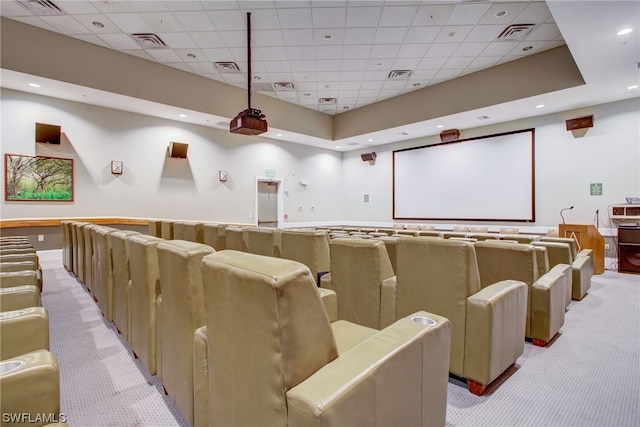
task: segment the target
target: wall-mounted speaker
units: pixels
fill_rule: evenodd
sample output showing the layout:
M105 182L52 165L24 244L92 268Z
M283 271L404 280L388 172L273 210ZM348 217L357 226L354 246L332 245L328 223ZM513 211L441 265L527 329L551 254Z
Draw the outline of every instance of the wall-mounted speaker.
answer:
M36 123L35 134L35 138L36 142L54 144L60 144L61 138L61 126L57 125L53 125L40 123Z
M440 138L442 142L449 142L458 140L460 136L460 133L458 129L450 129L444 131L440 133Z
M377 155L375 152L371 152L369 153L365 153L361 154L361 157L362 161L375 161Z
M589 128L593 127L593 115L589 115L591 116L587 116L566 120L566 130L571 131L581 129Z
M640 273L640 227L621 227L618 228L618 272Z
M168 148L168 156L174 158L187 158L188 144L184 143L174 142L170 142L170 144Z

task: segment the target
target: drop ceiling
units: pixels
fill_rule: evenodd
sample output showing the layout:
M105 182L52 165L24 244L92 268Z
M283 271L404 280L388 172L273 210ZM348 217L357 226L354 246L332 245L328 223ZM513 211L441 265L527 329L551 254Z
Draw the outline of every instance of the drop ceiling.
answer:
M466 111L330 141L322 141L277 129L270 131L267 137L343 150L375 145L439 133L442 128L474 127L639 96L638 89L627 89L638 83L640 3L632 1L355 1L46 1L3 1L0 5L1 16L237 87L247 89L246 12L252 12L252 85L255 92L328 115L337 116L396 97L540 53L566 44L586 83L582 86L470 111ZM2 86L32 92L23 86L29 77L3 70ZM177 120L175 107L153 105L159 116L170 116ZM132 100L117 101L118 96L112 96L113 108L131 109ZM627 36L615 35L621 28L633 28ZM207 123L224 122L228 117L207 118ZM68 86L58 92L88 91ZM190 121L198 122L198 115L189 111Z

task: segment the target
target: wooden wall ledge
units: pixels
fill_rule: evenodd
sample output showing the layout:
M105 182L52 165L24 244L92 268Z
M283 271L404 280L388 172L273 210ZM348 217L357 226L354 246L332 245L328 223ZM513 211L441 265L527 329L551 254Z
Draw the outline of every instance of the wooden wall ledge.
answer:
M34 218L12 219L0 220L0 229L26 227L35 227L60 226L61 222L67 220L82 222L89 222L100 225L137 225L144 226L148 225L149 220L141 218L117 217L74 217L72 218Z

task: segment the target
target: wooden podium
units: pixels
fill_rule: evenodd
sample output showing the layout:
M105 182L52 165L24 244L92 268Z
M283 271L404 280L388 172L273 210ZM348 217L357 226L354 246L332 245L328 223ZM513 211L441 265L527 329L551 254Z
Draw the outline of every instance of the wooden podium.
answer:
M593 252L593 274L603 274L605 269L604 266L604 239L595 226L591 225L569 224L559 224L559 236L561 237L572 238L576 240L578 252L583 249L591 249Z

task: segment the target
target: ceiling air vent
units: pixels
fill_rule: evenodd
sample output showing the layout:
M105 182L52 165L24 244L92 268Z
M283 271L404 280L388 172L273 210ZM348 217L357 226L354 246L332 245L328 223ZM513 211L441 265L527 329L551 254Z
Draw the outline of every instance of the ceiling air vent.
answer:
M337 103L337 99L335 98L320 98L319 100L319 104L324 105L338 104Z
M26 1L19 0L18 3L22 6L36 15L61 15L66 13L51 1L47 0L24 0Z
M158 35L151 33L138 33L129 35L143 48L146 49L164 49L169 48L162 40Z
M272 92L274 91L273 86L271 83L267 82L261 82L257 83L252 83L251 86L254 91L261 92Z
M411 76L412 72L411 70L392 70L388 75L387 79L390 80L403 80L407 79Z
M497 39L500 40L508 40L506 41L520 40L524 39L536 26L536 24L514 24L516 25L511 25L506 28L502 32Z
M235 62L214 62L214 65L219 72L224 73L239 73L240 71L239 67L238 66Z
M274 85L276 91L293 91L294 89L294 83L292 82L275 82Z
M360 145L359 143L355 142L348 142L350 143L346 143L346 145L351 146L356 146Z

